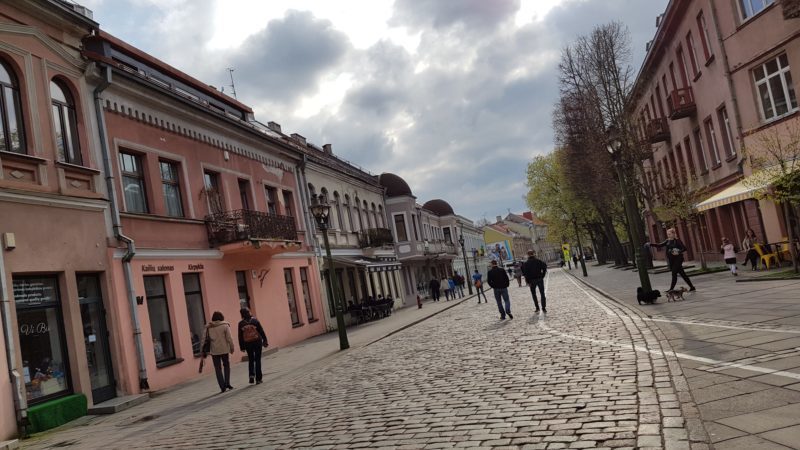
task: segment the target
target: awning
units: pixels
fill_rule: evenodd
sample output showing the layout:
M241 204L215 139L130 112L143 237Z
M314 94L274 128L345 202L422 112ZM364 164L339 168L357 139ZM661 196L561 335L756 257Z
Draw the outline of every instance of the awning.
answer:
M401 264L395 260L385 260L360 256L338 256L333 258L335 264L352 267L363 268L370 272L381 272L398 270L401 268Z
M697 212L700 212L726 205L749 199L754 198L755 194L767 187L780 175L780 170L776 167L766 169L740 180L736 183L721 191L696 205Z

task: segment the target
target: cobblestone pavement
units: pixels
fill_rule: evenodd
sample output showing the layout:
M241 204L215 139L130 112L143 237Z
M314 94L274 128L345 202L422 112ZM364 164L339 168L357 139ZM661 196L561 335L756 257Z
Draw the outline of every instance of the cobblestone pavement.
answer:
M158 417L141 417L130 422L100 421L27 441L25 447L124 448L436 448L465 447L553 449L558 448L633 448L704 449L708 440L679 366L665 345L659 329L633 311L591 293L558 270L548 280L548 316L534 314L528 288L511 287L513 320L500 321L495 304L477 304L471 300L378 342L306 368L274 382L210 396L178 420L161 423Z

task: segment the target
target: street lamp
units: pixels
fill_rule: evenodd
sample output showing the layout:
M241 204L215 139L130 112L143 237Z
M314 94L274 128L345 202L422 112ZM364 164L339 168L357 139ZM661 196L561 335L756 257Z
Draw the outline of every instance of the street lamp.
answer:
M310 210L322 234L326 253L329 276L331 294L333 297L340 344L340 349L344 350L349 348L349 344L346 331L344 319L344 309L343 300L339 298L336 286L334 264L331 253L327 230L329 226L330 207L323 195L316 196L312 194L311 201Z
M462 257L464 261L465 267L465 271L464 278L465 282L468 286L469 295L473 295L472 288L472 284L466 281L470 275L469 271L468 262L465 251L465 245L464 247L465 242L463 234L463 225L462 227L461 233L458 239L460 245L462 250Z
M640 247L642 240L639 234L639 230L634 226L636 210L635 201L630 190L627 186L626 180L619 163L620 150L623 144L616 134L613 128L608 131L610 139L606 149L611 155L615 170L616 170L622 192L624 209L626 214L628 230L630 236L633 241L632 246L634 253L642 290L646 293L651 291L652 289L647 269L647 264L645 256Z

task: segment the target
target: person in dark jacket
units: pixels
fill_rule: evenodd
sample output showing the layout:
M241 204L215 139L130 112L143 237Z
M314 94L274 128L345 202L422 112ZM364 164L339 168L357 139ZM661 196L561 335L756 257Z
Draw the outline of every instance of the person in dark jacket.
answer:
M677 236L675 228L671 228L667 230L667 239L660 243L647 243L653 247L660 248L665 247L669 266L671 271L671 284L669 290L674 290L677 280L679 274L690 288L689 291L695 291L696 289L683 269L683 264L684 260L683 253L687 250L685 246Z
M246 306L239 311L242 318L238 325L238 339L240 350L247 353L248 359L248 365L249 383L261 384L263 376L261 366L261 358L262 348L268 347L268 341L263 328L259 321L251 315L250 311Z
M506 318L506 314L512 320L513 316L511 312L509 292L508 293L509 282L509 278L506 272L497 265L497 261L493 260L491 262L491 267L487 275L487 281L489 285L493 290L495 297L502 321Z
M522 266L522 271L526 281L530 289L536 312L540 311L539 303L537 299L536 289L538 286L541 296L541 304L543 312L547 313L546 304L546 300L544 286L544 278L547 272L547 264L536 258L535 251L531 250L528 253L528 259Z
M440 297L440 285L439 281L435 278L432 278L430 282L429 283L429 288L431 293L431 297L433 301L439 301Z

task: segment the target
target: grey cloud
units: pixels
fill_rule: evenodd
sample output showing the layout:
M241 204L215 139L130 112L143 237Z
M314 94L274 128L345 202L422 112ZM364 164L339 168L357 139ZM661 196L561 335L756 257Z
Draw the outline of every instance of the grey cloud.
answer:
M408 26L410 28L420 28L424 26L440 29L460 25L466 28L477 28L481 29L492 28L512 17L519 8L519 0L396 0L394 4L394 14L390 22L394 25Z

